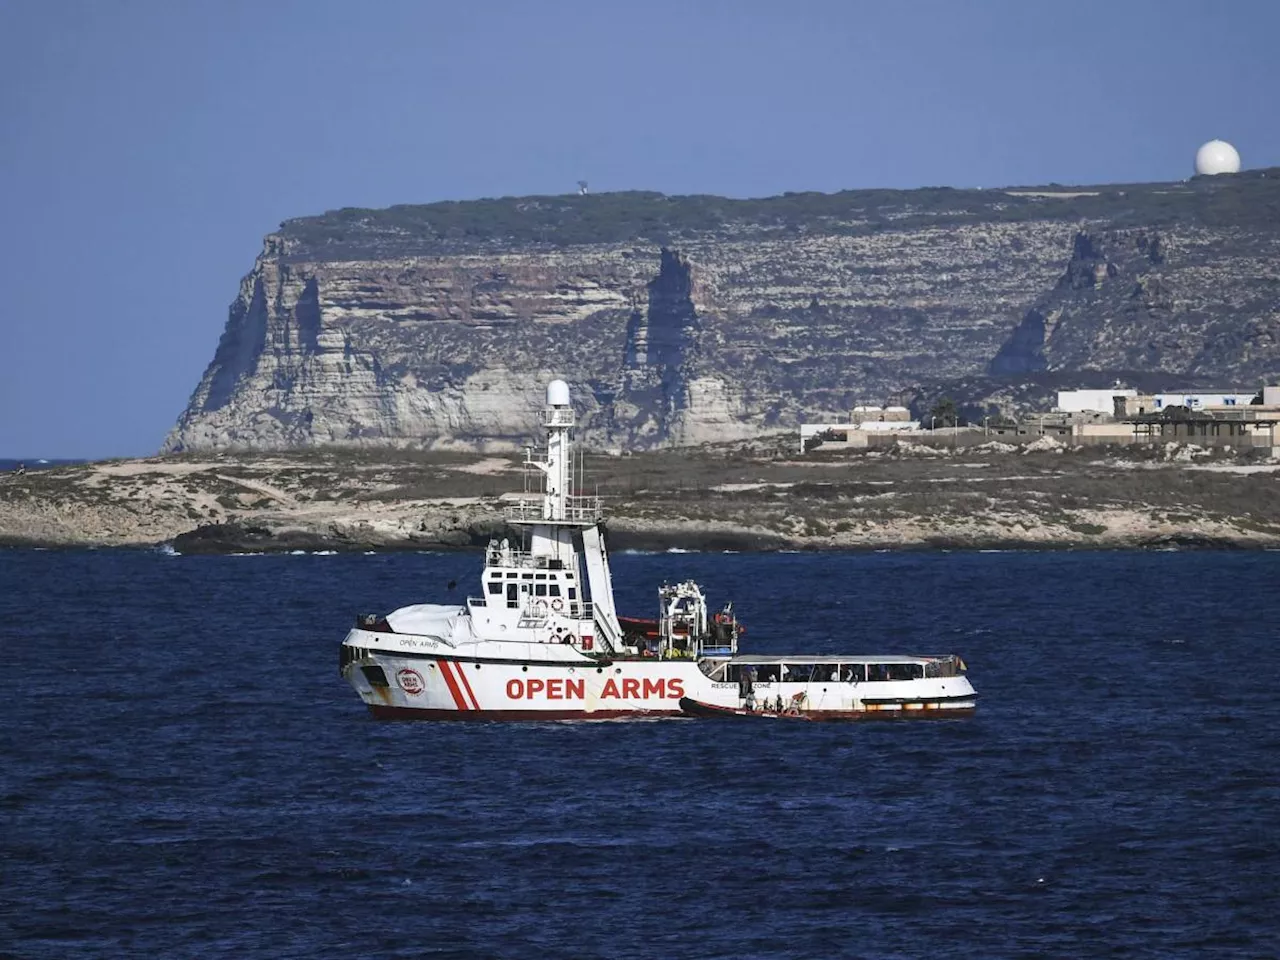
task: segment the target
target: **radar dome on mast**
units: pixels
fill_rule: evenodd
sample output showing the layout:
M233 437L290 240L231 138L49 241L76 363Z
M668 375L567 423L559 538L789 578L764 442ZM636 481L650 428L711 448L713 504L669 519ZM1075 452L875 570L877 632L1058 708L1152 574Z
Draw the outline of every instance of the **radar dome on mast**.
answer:
M1203 144L1198 150L1195 157L1195 170L1197 175L1216 175L1226 173L1238 173L1241 168L1241 161L1238 151L1229 143L1218 139L1214 139Z
M570 388L567 382L561 379L555 379L548 384L546 390L546 404L550 407L565 407L571 404Z

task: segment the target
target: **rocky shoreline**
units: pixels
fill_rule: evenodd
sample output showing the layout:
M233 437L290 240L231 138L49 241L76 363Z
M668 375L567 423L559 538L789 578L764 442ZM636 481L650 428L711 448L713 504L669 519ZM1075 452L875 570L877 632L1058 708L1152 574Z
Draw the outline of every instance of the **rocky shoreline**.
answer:
M995 446L797 456L776 450L730 445L623 457L591 456L587 468L606 504L612 550L852 550L1280 548L1280 462L1187 449L1049 450L1012 454ZM517 457L453 453L328 450L272 455L225 455L204 459L176 456L79 464L20 475L0 473L0 546L52 548L168 547L182 554L468 550L511 532L502 519L503 506L525 488Z

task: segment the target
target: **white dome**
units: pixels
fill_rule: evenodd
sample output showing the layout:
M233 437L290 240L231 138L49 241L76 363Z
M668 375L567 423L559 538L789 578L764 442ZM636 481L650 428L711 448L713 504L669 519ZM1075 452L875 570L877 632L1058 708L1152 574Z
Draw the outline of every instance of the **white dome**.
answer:
M569 386L565 380L557 379L550 382L546 389L546 400L547 406L558 407L570 406L571 402Z
M1198 175L1213 175L1239 172L1241 165L1239 153L1230 143L1216 139L1205 143L1198 149L1195 159L1195 170Z

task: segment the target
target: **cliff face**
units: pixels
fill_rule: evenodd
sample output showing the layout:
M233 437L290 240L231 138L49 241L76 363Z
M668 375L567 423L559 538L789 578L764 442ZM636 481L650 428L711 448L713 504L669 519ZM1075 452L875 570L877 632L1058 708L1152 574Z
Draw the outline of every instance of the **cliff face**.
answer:
M1280 367L1280 223L1275 234L1193 228L1097 230L1076 234L1071 259L1053 289L1038 298L991 362L989 372L996 375L1049 371L1163 372L1249 388L1275 376Z
M1280 372L1280 178L1242 175L1208 182L1128 188L1123 192L929 191L794 195L759 202L621 194L341 212L287 223L269 238L239 293L212 362L164 447L170 451L373 443L501 448L522 443L533 431L545 381L559 375L573 382L585 440L598 446L633 449L745 437L844 414L851 405L983 374L1013 379L1045 371L1148 371L1209 377L1244 388Z

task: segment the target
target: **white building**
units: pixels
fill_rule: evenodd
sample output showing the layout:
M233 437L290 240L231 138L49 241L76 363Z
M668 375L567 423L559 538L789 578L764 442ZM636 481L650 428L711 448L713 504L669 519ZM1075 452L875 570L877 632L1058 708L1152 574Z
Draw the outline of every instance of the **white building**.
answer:
M1156 411L1173 406L1183 406L1193 410L1209 407L1230 406L1248 406L1256 395L1256 391L1247 393L1162 393L1152 395Z
M1138 395L1136 390L1124 388L1108 388L1106 389L1083 389L1058 392L1056 411L1066 413L1078 413L1093 412L1111 415L1115 409L1114 398L1118 396L1130 397Z

